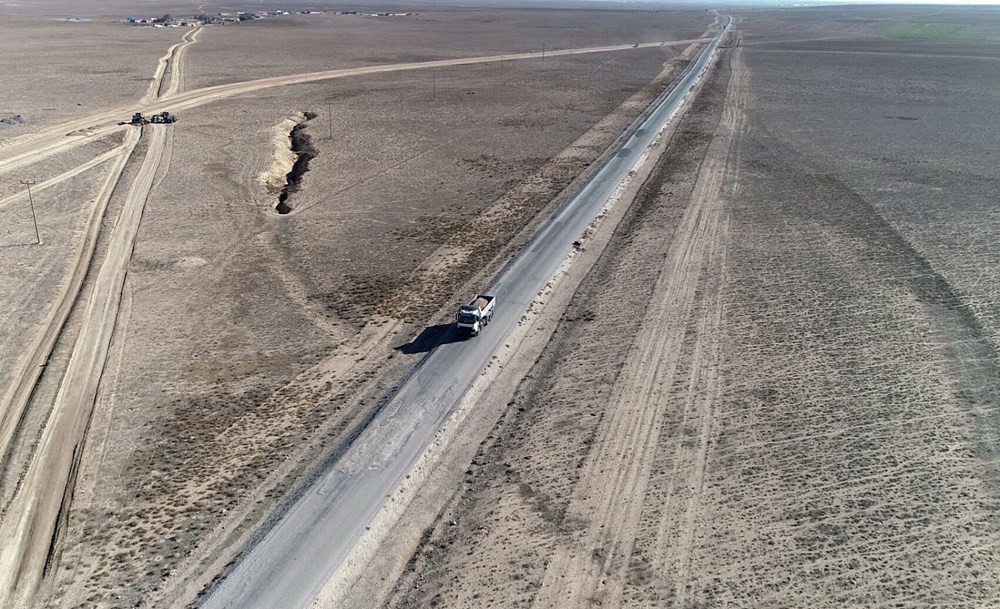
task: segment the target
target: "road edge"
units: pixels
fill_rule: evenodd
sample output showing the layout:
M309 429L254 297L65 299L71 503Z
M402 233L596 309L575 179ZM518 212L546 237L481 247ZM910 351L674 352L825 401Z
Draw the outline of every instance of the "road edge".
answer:
M558 272L535 299L519 323L516 332L494 356L492 361L466 393L458 407L411 469L405 480L383 506L342 566L327 582L311 605L311 609L330 609L347 606L383 606L426 531L440 519L452 501L463 472L511 402L518 385L530 371L548 343L570 301L601 255L670 144L681 119L696 98L706 80L702 78L648 149L637 167L581 238L581 245L564 260ZM706 67L706 73L715 68L719 57L718 53Z

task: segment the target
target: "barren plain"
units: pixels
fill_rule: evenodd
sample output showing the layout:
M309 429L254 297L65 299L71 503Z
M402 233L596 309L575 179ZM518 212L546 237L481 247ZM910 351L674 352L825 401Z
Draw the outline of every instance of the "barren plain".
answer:
M703 33L713 17L697 10L638 10L625 12L599 4L587 10L540 6L516 11L502 10L485 6L458 11L430 10L417 6L395 9L414 14L397 17L376 17L361 15L296 15L216 29L201 45L192 49L191 86L209 86L247 79L288 74L288 66L297 66L296 71L306 72L377 64L435 60L474 55L510 54L536 51L695 38ZM247 36L253 37L254 53L244 52Z
M58 17L4 16L3 35L0 39L0 80L6 84L0 91L0 120L19 116L23 122L0 124L0 149L12 138L34 131L39 127L67 120L99 110L133 103L143 96L151 82L158 60L181 35L175 30L129 27L103 19L80 23L70 23Z
M378 603L393 607L863 607L994 606L1000 603L997 444L1000 440L996 259L998 175L991 146L997 91L997 13L988 9L914 11L880 8L745 11L733 44L683 120L655 171L566 310L554 334L460 480L457 492L424 535L404 574ZM952 31L944 41L889 33Z
M126 127L18 165L3 175L10 183L0 213L5 231L3 360L5 409L0 420L4 452L0 476L3 602L8 606L91 607L186 606L232 561L296 488L349 440L349 430L421 355L406 344L425 327L441 321L474 281L483 280L524 238L523 230L607 147L684 65L685 43L658 47L428 70L277 88L184 111L176 126ZM151 43L124 70L135 70L135 79L114 78L77 111L81 115L189 91L227 58L197 51L216 34L238 33L223 46L245 58L269 56L256 40L297 42L303 28L273 20L249 27L205 28L155 81L158 59L187 32L169 29L158 49ZM506 23L502 46L527 49L547 22L558 42L563 21L602 44L617 30L668 41L699 38L714 19L701 11L663 13L652 26L644 13L594 11L547 21L497 10ZM277 212L278 194L266 185L290 120L299 121L315 155L284 215ZM348 39L337 43L385 63L414 61L404 25L394 43L392 21L383 39ZM70 27L102 39L109 31L130 40L159 32L100 21L65 24L47 19L37 29ZM438 58L483 55L475 36L431 36ZM234 80L312 70L289 54L284 66L233 65ZM73 111L36 117L0 137L23 144L38 126L60 125ZM41 244L35 246L22 179L33 178ZM313 50L317 68L345 63L335 44ZM446 31L462 31L462 11L446 11ZM33 104L51 94L36 88L14 101ZM81 384L65 380L80 377L99 383L91 400ZM77 61L95 65L106 63L95 49ZM84 81L96 91L105 82L91 75ZM479 23L481 11L467 11L470 24ZM131 53L114 48L117 62Z
M39 82L0 90L0 112L25 118L0 129L0 515L0 607L190 607L340 453L412 366L444 337L455 306L489 279L628 125L679 72L716 17L702 9L530 8L392 6L410 17L299 15L200 30L156 78L158 62L187 32L115 25L109 13L137 8L117 1L82 23L65 23L53 13L72 5L62 2L9 8L1 40L3 82ZM990 9L829 7L805 9L741 9L727 45L668 138L634 200L622 200L573 264L583 281L542 308L554 323L535 334L534 356L502 370L482 393L514 396L450 455L381 551L400 564L363 573L354 605L391 607L904 607L1000 605L1000 460L1000 323L995 109L1000 101L1000 14ZM266 89L191 107L175 125L118 128L7 166L5 154L40 128L145 100L162 102L200 87L317 70L606 45L620 50L359 76ZM37 246L22 180L30 179L41 241ZM309 165L293 171L290 130ZM279 205L279 191L290 170L300 182Z

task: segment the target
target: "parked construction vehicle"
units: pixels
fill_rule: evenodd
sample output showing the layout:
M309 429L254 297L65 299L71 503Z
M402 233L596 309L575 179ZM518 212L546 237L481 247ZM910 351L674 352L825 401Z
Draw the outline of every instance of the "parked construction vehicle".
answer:
M153 124L168 124L173 123L177 120L175 116L168 112L164 111L153 115L150 120Z
M143 126L151 123L158 124L168 124L176 122L176 116L168 112L164 111L153 115L148 119L139 112L134 113L130 121L128 122L119 122L118 125L126 125Z
M492 320L495 301L495 296L491 295L477 294L472 299L467 305L463 305L456 316L457 325L460 331L464 331L473 336L478 335L481 330Z
M130 121L126 122L124 121L117 123L120 125L129 125L140 126L148 124L148 120L144 118L140 112L135 112Z

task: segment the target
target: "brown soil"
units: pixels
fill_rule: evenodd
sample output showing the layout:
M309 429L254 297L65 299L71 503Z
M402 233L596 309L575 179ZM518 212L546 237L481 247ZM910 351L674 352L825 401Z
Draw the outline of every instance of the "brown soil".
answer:
M999 178L980 126L993 123L990 77L982 83L991 46L951 43L949 55L911 41L907 49L873 37L886 23L864 23L865 48L856 51L858 14L826 10L747 14L745 41L797 39L785 45L746 45L730 51L682 123L667 155L572 301L552 339L467 470L451 501L425 535L387 605L394 607L749 607L992 606L1000 602L995 514L998 484L997 322L994 287L996 219L988 202ZM910 17L884 8L879 19ZM773 16L795 36L776 32ZM829 35L846 37L833 49Z
M159 58L182 35L175 29L136 28L102 18L82 23L69 23L53 17L23 15L5 18L4 34L0 39L0 83L0 118L20 113L24 120L23 124L0 127L0 147L7 140L36 130L41 127L104 109L134 103L146 93Z
M394 18L341 15L297 15L246 23L236 27L213 28L191 50L187 86L194 88L250 79L288 74L288 66L296 66L295 71L306 72L378 64L536 51L615 44L691 39L700 36L713 17L697 10L624 10L605 6L508 10L486 7L457 10L427 5L403 10L420 12L415 16Z
M512 251L511 239L623 130L663 86L676 65L671 48L487 66L437 70L436 97L427 94L425 74L388 75L301 86L188 111L174 128L169 167L147 202L127 280L117 327L87 443L58 570L46 591L51 606L131 606L136 602L185 603L238 553L259 525L320 461L339 450L351 427L415 360L391 350L476 288L464 285L494 266L494 254ZM291 201L292 213L280 216L260 176L271 167L273 126L298 111L321 114L305 128L318 152ZM214 33L206 30L187 54L188 68L196 64L195 50ZM335 139L328 138L324 115L333 103ZM233 116L252 128L233 129Z

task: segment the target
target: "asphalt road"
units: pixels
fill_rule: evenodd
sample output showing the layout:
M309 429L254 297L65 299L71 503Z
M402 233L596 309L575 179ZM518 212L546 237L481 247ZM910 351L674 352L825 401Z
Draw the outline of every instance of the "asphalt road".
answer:
M478 338L441 345L427 355L389 403L377 415L333 469L308 490L202 603L205 609L292 609L308 607L360 538L365 529L459 403L463 395L570 252L573 241L580 237L680 106L690 88L699 80L731 22L709 43L677 85L658 100L632 128L632 134L617 152L606 156L604 164L574 198L566 202L496 279L492 289L498 299L493 321Z

